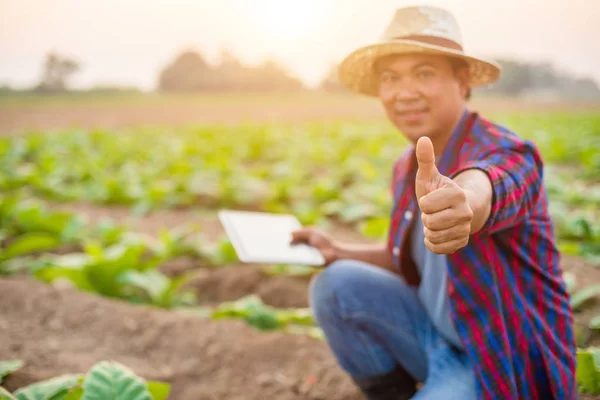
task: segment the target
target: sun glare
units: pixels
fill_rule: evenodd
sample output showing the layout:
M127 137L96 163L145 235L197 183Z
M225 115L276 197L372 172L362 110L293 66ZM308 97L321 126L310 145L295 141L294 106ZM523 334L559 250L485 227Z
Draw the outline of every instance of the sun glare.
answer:
M321 16L322 9L317 1L298 1L290 2L278 0L280 1L272 1L256 2L261 5L256 7L257 17L257 22L260 26L260 29L277 38L285 40L297 39L314 35Z

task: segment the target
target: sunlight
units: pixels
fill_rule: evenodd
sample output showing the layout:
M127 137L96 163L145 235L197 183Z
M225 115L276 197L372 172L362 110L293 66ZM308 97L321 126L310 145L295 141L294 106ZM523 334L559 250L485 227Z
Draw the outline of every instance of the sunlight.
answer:
M256 2L255 14L257 23L261 30L277 39L286 40L297 39L310 36L315 34L321 19L323 9L317 1L288 2L280 1L264 1L262 2Z

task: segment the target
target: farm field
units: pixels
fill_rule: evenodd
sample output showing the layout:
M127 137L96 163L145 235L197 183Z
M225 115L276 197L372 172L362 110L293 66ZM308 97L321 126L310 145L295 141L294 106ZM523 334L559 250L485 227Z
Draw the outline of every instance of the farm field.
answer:
M83 374L98 361L114 360L132 369L141 378L170 384L170 399L361 399L360 395L336 365L310 315L307 292L311 277L319 270L291 265L240 265L215 215L221 207L294 213L305 224L320 226L342 241L359 242L384 240L387 228L391 166L408 143L386 122L376 102L339 95L299 95L249 95L156 97L140 96L73 98L0 98L0 195L0 355L0 360L21 360L24 364L2 379L1 384L11 392L30 384L65 374ZM476 98L472 106L538 144L546 164L544 176L576 317L578 343L582 349L581 391L600 393L600 372L594 367L595 345L600 345L600 310L595 298L600 295L600 106L592 104L547 104Z

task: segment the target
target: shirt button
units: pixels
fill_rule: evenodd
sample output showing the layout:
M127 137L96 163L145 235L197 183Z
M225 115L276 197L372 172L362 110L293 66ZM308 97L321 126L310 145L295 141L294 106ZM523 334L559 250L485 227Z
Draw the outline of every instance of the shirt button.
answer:
M397 246L393 248L393 252L394 256L398 256L400 251L399 250L399 246L398 248Z
M413 215L412 211L408 210L404 213L404 219L407 220L411 220L413 216Z

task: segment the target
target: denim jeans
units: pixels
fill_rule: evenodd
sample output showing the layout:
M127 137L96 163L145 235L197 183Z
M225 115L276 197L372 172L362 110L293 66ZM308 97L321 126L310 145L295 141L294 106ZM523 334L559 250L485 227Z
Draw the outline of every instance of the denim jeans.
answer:
M452 345L435 329L418 297L417 288L409 286L401 277L378 267L354 260L341 260L333 263L323 270L313 281L310 288L310 301L316 321L324 332L328 344L340 365L349 375L359 378L387 374L399 364L418 381L423 382L423 388L412 398L422 400L428 399L463 400L476 399L475 376L466 354Z

